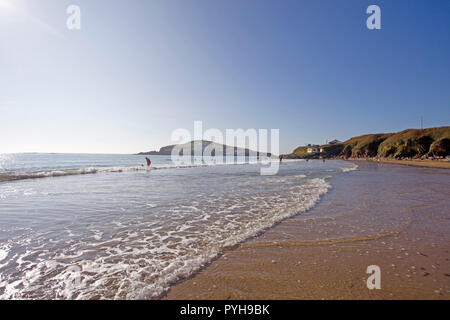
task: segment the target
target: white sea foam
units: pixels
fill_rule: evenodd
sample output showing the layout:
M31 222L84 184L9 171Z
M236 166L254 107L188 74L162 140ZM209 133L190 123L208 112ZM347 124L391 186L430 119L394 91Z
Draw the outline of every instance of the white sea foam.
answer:
M9 181L44 178L55 177L61 177L75 175L84 175L110 172L110 173L133 172L147 172L152 170L171 169L193 168L198 167L224 166L233 165L251 165L260 164L264 165L271 162L278 162L278 160L271 159L271 160L259 162L257 161L238 161L230 163L224 162L209 162L170 164L155 164L150 168L143 166L104 167L96 167L73 169L59 170L50 170L31 172L9 172L0 174L0 182L5 181ZM299 161L301 160L291 159L289 162Z
M354 171L358 169L358 165L355 164L353 167L347 168L341 168L343 172L347 172Z
M346 164L330 162L329 164L315 163L317 167L292 164L283 165L278 176L260 176L256 167L219 167L202 175L200 170L173 170L150 176L137 174L137 179L121 179L126 175L103 174L93 179L73 179L70 184L63 179L44 181L0 184L0 194L9 194L0 203L0 209L12 210L19 221L30 221L30 225L21 225L21 230L16 224L1 226L13 247L6 248L0 243L0 258L2 269L0 281L0 299L22 298L33 299L90 299L99 297L107 299L134 299L159 297L174 283L196 272L226 249L260 233L284 219L311 209L330 188L324 173L331 167L336 174ZM144 171L143 167L97 168L95 173L105 172ZM32 198L24 195L25 191L40 190ZM8 221L6 216L0 216L0 224ZM174 168L163 164L155 169Z
M32 252L28 251L19 255L15 261L25 273L19 280L13 277L6 281L5 289L0 295L0 299L19 298L27 293L30 297L43 298L87 299L97 296L115 299L155 298L165 292L172 283L189 276L216 257L226 247L235 245L257 234L284 219L311 209L330 186L324 179L316 178L289 188L282 194L270 193L263 196L241 197L239 189L226 199L210 199L210 204L205 200L192 201L191 205L180 205L169 208L164 214L171 218L162 225L157 224L136 225L132 231L125 230L116 234L114 238L101 240L103 234L98 230L92 230L96 241L81 249L79 241L73 241L56 252L48 251L42 252L44 258L33 261L29 260ZM110 286L118 288L111 293Z
M4 249L0 249L0 261L3 261L8 255L8 251Z
M73 175L84 174L95 174L100 170L93 168L88 168L86 169L60 170L52 170L46 171L30 172L8 173L0 176L0 181L11 181L16 180L35 179L40 178L57 177Z

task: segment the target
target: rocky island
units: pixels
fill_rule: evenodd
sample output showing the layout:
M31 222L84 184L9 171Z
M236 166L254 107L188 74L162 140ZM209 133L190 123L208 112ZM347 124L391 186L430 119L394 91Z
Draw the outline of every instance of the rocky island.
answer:
M185 144L177 145L170 145L163 147L158 151L151 151L138 153L137 155L172 155L172 151L176 146L184 150L190 150L190 154L185 154L193 156L195 152L196 143L202 147L202 153L210 150L212 156L215 156L217 150L223 150L223 155L226 156L265 156L269 157L272 155L269 153L265 153L248 149L249 148L242 148L225 145L205 140L200 141L192 141ZM184 155L182 150L179 155Z

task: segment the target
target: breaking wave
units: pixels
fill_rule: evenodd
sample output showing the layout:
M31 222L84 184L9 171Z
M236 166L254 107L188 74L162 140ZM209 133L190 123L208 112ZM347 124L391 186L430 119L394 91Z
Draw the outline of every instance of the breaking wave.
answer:
M261 164L263 165L268 163L253 161L255 162L236 162L230 163L222 162L178 164L158 164L154 165L150 168L143 166L106 167L96 167L73 169L53 170L49 170L30 172L0 172L0 182L4 182L20 180L67 176L76 175L82 175L102 173L110 172L111 173L132 172L141 171L145 172L146 171L166 169L188 168L232 165ZM271 162L276 162L279 160L271 160Z
M287 188L284 192L261 195L243 196L239 189L223 198L194 202L190 205L175 205L164 210L164 216L168 217L163 224L155 223L136 225L131 229L121 231L111 238L104 238L97 228L91 229L93 242L79 241L73 238L57 240L61 243L58 250L51 249L46 240L36 247L28 245L25 250L8 259L7 247L0 250L2 262L8 264L14 264L16 272L0 275L0 299L22 298L39 299L93 299L97 297L108 299L150 299L159 297L167 291L172 284L195 273L225 250L255 236L283 220L311 209L331 187L323 178L306 179L305 183ZM24 238L16 243L28 240ZM40 259L33 259L37 254Z
M358 169L358 165L354 164L354 166L349 168L342 168L343 173L344 172L347 172L354 171Z

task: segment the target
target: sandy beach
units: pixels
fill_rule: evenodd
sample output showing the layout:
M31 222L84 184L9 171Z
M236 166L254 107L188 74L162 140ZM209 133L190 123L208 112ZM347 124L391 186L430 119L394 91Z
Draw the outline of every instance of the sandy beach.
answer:
M375 159L371 158L365 159L351 158L350 161L367 161L381 163L386 163L403 165L421 167L435 168L450 169L450 161L444 160L421 160L417 159L411 160L407 160L385 159Z
M192 277L173 286L164 299L450 299L450 183L450 171L444 169L411 167L382 163L358 161L359 170L331 179L333 189L310 211L284 221L256 237L236 247L226 251L221 256ZM369 265L378 265L381 270L381 290L368 290L366 283L368 276L366 270Z

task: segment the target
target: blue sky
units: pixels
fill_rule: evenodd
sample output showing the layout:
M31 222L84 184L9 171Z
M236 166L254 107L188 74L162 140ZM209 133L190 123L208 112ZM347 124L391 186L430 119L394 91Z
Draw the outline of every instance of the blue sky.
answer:
M220 1L144 0L95 0L0 0L0 152L64 152L129 153L154 149L169 144L172 131L178 128L193 129L193 121L202 120L205 128L280 128L281 152L290 152L298 145L323 142L337 138L342 140L365 133L391 132L418 127L422 116L426 127L450 125L450 1L310 0L255 1L235 0ZM81 30L69 31L66 27L66 7L71 4L80 5L82 19ZM366 8L372 3L381 7L382 30L366 29Z

